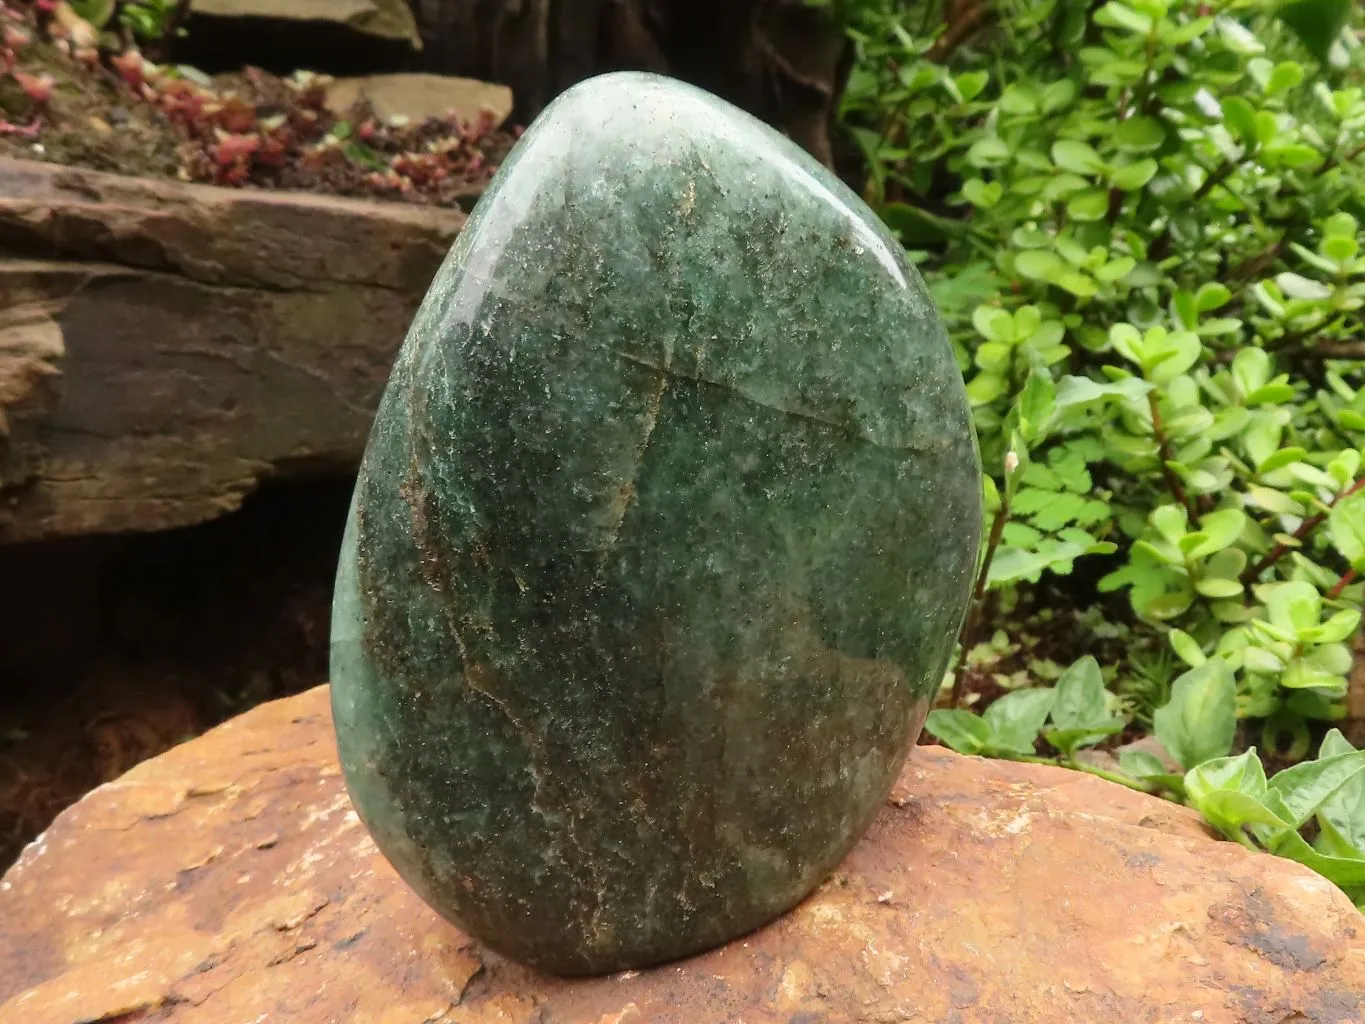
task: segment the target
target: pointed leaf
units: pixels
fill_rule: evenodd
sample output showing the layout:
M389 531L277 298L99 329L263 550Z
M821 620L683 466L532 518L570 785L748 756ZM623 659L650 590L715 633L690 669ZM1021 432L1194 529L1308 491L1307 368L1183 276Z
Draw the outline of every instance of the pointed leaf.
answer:
M1319 817L1329 822L1344 840L1365 856L1365 776L1356 776L1323 801L1319 811ZM1324 739L1319 752L1319 758L1326 758L1355 752L1355 748L1347 741L1338 729L1332 729Z
M1365 778L1365 751L1351 751L1331 756L1301 762L1277 773L1269 782L1270 789L1278 793L1288 814L1288 819L1294 827L1299 827L1315 814L1323 803L1357 778Z
M1210 759L1189 770L1185 777L1187 792L1192 798L1200 797L1219 789L1242 792L1259 799L1266 793L1268 786L1263 764L1253 747L1237 756L1226 756Z
M1188 770L1210 759L1225 756L1231 747L1236 729L1236 686L1232 671L1221 657L1214 657L1183 674L1173 683L1170 701L1154 713L1153 722L1157 737L1182 767Z
M990 727L979 717L971 712L963 710L934 709L927 717L924 727L929 733L957 752L965 754L979 754L991 740Z
M1055 697L1055 691L1047 688L1029 688L1008 693L994 701L984 712L983 719L991 729L991 748L1019 754L1033 754L1035 742L1051 710Z
M1109 398L1117 398L1137 402L1145 399L1146 394L1154 388L1153 384L1136 377L1128 377L1115 382L1102 383L1083 377L1069 375L1061 378L1057 385L1055 401L1058 412L1077 406L1081 406Z
M1110 714L1108 697L1098 663L1093 656L1086 655L1074 663L1060 676L1055 688L1056 695L1049 716L1052 727L1044 733L1048 742L1068 756L1072 756L1077 748L1093 743L1122 729L1124 723Z

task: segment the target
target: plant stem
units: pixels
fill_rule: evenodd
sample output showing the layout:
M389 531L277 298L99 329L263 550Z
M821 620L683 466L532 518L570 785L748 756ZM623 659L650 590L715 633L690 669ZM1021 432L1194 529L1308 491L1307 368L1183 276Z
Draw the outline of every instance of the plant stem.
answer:
M1279 238L1256 255L1245 260L1228 271L1224 277L1224 283L1229 285L1250 279L1274 262L1285 246L1288 233L1287 227ZM1314 172L1314 177L1323 175L1343 162L1349 166L1365 153L1365 142L1347 154L1344 160L1334 153Z
M935 42L925 54L926 59L935 63L943 63L985 20L989 12L988 0L979 0L979 2L957 5L944 32Z
M1064 766L1094 775L1107 781L1119 784L1131 789L1145 793L1152 793L1152 788L1139 780L1133 779L1116 772L1112 772L1094 765L1084 762L1072 760Z
M1307 338L1310 332L1305 330L1288 331L1264 346L1265 350L1269 353L1281 352L1292 348Z
M1298 355L1305 357L1318 357L1324 359L1359 360L1365 360L1365 341L1322 343L1312 346L1305 347Z
M1346 718L1343 723L1343 730L1349 738L1354 731L1350 724L1365 722L1365 635L1358 630L1353 640L1353 664L1349 677L1346 699Z
M1224 283L1229 285L1246 280L1260 273L1261 270L1271 265L1283 249L1285 243L1283 234L1280 239L1267 246L1258 254L1245 260L1227 272Z
M1355 160L1365 153L1365 144L1361 144L1354 149L1345 157L1344 161L1339 159L1336 155L1331 155L1315 173L1319 175L1327 172L1334 168L1340 163L1344 163L1349 166L1355 162Z
M1009 754L1004 758L1012 761L1066 768L1081 771L1140 792L1151 794L1153 790L1150 786L1138 780L1077 760L1018 754Z
M1335 496L1328 504L1327 510L1304 519L1292 535L1294 542L1301 542L1328 517L1330 510L1340 501L1365 487L1365 477L1361 477L1354 482L1351 487ZM1298 544L1278 543L1268 554L1240 575L1239 580L1243 585L1248 585L1257 579L1261 573L1272 566L1292 547Z
M1158 443L1163 474L1168 487L1175 499L1192 514L1196 511L1191 506L1189 499L1179 479L1169 465L1171 455L1163 424L1155 391L1148 393L1150 410L1154 434Z
M1260 849L1246 833L1245 833L1240 826L1229 829L1223 828L1218 829L1225 837L1254 852L1261 852Z
M1357 574L1354 568L1349 568L1333 586L1327 593L1326 597L1330 600L1338 598L1343 590L1355 580Z
M966 663L969 652L974 645L994 554L999 545L1003 529L1009 519L1008 492L1008 474L1004 486L1000 491L1000 501L989 532L986 549L973 591L970 610L959 637L960 651L954 670L954 678L949 704L953 708L958 707L964 694L966 679Z
M1138 114L1147 115L1153 112L1153 101L1155 97L1153 90L1153 85L1156 75L1155 63L1159 47L1159 41L1156 34L1157 28L1154 21L1153 27L1146 40L1145 48L1146 60L1146 66L1138 90L1135 106Z
M1240 161L1227 160L1209 174L1190 199L1189 206L1196 206L1218 185L1228 178L1240 165ZM1148 256L1154 262L1159 262L1169 255L1171 227L1169 219L1167 223L1148 249Z
M1239 166L1240 161L1226 160L1222 164L1207 176L1205 180L1192 196L1191 205L1196 205L1205 198L1217 186L1227 179Z

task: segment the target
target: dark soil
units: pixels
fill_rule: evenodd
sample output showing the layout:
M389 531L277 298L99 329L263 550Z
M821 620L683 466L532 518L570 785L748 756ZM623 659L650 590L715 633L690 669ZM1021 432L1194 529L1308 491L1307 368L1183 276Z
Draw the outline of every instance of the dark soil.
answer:
M516 132L498 129L488 118L471 124L446 116L404 123L386 123L362 103L339 115L325 107L325 79L284 77L226 61L227 70L212 79L197 69L149 64L134 49L118 53L79 47L33 5L0 1L0 129L0 156L46 161L135 176L170 177L207 184L294 190L449 206L470 206L515 141Z
M80 166L108 172L137 176L175 177L180 166L179 150L184 139L155 108L129 95L117 78L106 70L83 67L54 49L35 40L19 52L19 66L33 75L51 74L55 84L48 109L40 114L43 123L35 138L0 135L0 155ZM29 112L15 108L28 105L10 90L11 102L0 101L0 107L15 115Z
M137 764L261 701L294 693L326 681L330 594L351 483L350 479L266 486L234 514L200 526L154 534L86 538L0 548L0 615L6 643L0 647L0 873L64 806Z

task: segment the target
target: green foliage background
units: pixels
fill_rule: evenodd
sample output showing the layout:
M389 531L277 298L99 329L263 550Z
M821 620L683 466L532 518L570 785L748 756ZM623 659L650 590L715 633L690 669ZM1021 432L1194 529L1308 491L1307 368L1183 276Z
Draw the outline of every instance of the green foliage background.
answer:
M1092 660L1064 672L1046 658L994 678L1008 693L981 713L937 710L930 731L961 750L1083 766L1077 754L1136 723L1156 732L1179 767L1131 757L1115 779L1190 801L1230 837L1310 861L1357 897L1365 897L1364 775L1312 766L1365 764L1333 724L1343 721L1365 574L1365 257L1360 254L1365 205L1365 13L1347 0L1128 0L951 0L946 4L848 0L831 5L857 46L841 117L868 171L865 195L918 261L948 326L966 380L987 473L988 541L949 704L958 704L967 675L1016 647L1028 624L1010 612L1031 587L1067 596L1072 658L1118 636L1123 655L1103 673ZM1230 757L1241 736L1280 764L1304 761L1268 781L1255 749ZM1322 869L1332 857L1354 861L1348 871Z

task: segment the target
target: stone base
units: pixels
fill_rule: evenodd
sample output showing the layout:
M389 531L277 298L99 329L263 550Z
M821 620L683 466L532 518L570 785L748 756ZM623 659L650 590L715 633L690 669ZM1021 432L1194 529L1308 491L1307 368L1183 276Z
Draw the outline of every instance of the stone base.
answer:
M381 858L350 808L336 761L325 686L266 705L138 767L67 809L0 882L0 1022L31 1024L132 1021L390 1024L585 1024L952 1021L956 1024L1201 1021L1207 1024L1292 1021L1337 1024L1365 1020L1365 921L1338 890L1301 866L1211 839L1191 812L1075 772L961 757L935 748L918 748L874 827L832 879L796 910L761 931L708 954L643 972L576 981L545 978L489 953L422 905Z

